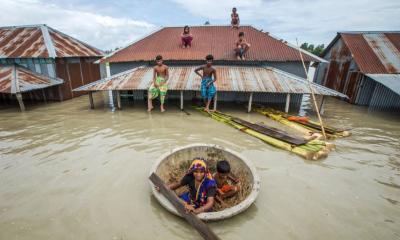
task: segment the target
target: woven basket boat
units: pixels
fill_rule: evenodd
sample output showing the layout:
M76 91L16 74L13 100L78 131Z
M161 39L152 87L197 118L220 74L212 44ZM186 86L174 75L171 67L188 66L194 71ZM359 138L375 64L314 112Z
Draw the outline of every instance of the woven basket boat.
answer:
M216 221L232 217L246 210L256 199L260 189L260 181L255 169L248 160L233 151L220 146L208 144L192 144L187 146L176 148L163 155L156 161L151 170L150 174L154 172L165 182L177 181L177 179L171 179L171 173L180 168L187 169L187 168L194 157L200 157L205 159L211 171L213 171L213 167L209 165L215 165L218 160L226 160L230 163L233 174L240 177L241 189L237 197L236 195L237 200L233 206L214 211L199 214L198 217L203 220L208 221ZM155 189L153 183L150 182L152 193L162 206L175 215L180 216L180 215L173 205L160 193Z

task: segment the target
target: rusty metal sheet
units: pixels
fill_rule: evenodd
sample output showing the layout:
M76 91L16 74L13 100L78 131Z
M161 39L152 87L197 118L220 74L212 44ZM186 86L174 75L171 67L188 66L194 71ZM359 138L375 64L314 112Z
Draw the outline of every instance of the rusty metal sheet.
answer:
M180 46L180 37L183 27L166 27L116 52L101 61L112 62L145 61L154 60L157 55L162 55L165 60L203 60L207 54L212 54L215 60L221 60L236 61L234 50L236 41L237 41L239 31L234 30L229 26L191 26L191 32L194 37L191 48L183 50ZM247 54L246 61L301 61L299 54L297 49L286 42L280 40L251 26L241 26L240 31L245 32L245 38L252 45ZM320 62L321 59L308 53L303 53L305 61L313 61Z
M366 73L377 74L400 73L400 52L399 48L400 44L400 32L392 32L388 33L382 32L344 32L340 34L350 51L361 72Z
M0 58L38 58L61 57L99 57L103 56L103 52L99 50L67 35L45 25L33 25L29 26L0 27Z
M218 91L235 92L253 92L282 93L290 93L307 94L311 93L306 79L297 76L274 68L252 67L216 66L217 76L216 86ZM152 81L153 73L153 68L149 67L141 67L126 71L81 87L73 90L76 91L91 91L114 90L147 90ZM200 89L201 78L193 72L196 67L191 66L179 67L169 67L170 77L168 81L168 88L172 90L197 91ZM315 83L311 83L316 94L333 96L346 97L345 95Z
M63 80L58 78L53 78L43 75L39 74L28 69L20 66L12 65L7 66L0 66L0 92L5 93L9 93L13 94L21 92L26 92L38 89L41 89L61 84L63 83Z
M82 42L75 39L52 28L48 28L52 41L53 41L57 57L77 57L102 56L103 54L101 51Z
M48 52L45 45L43 35L42 37L41 29L37 27L27 27L23 28L13 27L9 27L7 28L0 28L0 57L16 58L19 57L38 57L45 58L49 56Z

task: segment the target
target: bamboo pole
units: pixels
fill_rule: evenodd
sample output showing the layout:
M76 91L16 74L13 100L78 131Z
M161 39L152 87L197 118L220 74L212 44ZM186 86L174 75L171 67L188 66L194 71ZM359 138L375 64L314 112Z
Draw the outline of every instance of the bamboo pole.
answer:
M20 107L21 111L25 111L25 106L23 102L22 94L20 93L16 93L16 97Z
M300 48L298 44L297 37L296 39L297 47L299 52L302 63L305 73L307 77L307 79L308 85L310 90L314 105L316 111L321 127L323 136L325 140L327 139L321 116L319 112L319 109L316 100L315 96L314 91L308 78L308 72L306 68L302 54Z
M216 111L217 109L217 93L216 91L214 98L214 103L213 110Z
M119 90L116 91L117 99L117 107L120 111L122 108L121 104L121 100L120 91Z

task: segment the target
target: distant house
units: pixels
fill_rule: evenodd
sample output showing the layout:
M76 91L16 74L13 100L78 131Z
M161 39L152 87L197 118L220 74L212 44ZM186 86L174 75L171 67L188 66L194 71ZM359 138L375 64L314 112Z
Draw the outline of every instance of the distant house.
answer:
M330 64L319 64L314 81L325 86L336 90L349 96L350 103L384 109L400 109L400 32L339 32L332 42L330 43L321 56L330 62Z
M98 91L115 90L118 98L120 91L133 91L133 98L144 99L152 76L151 67L155 65L154 60L157 55L162 55L165 63L169 65L171 70L168 98L181 98L181 108L183 99L187 100L198 97L200 81L199 77L193 73L193 67L204 64L206 55L211 53L214 57L214 64L218 70L218 76L220 80L216 83L218 91L217 97L219 101L243 101L268 102L292 104L299 106L303 94L310 93L300 55L298 49L285 41L272 36L251 26L241 26L239 30L232 29L231 26L191 26L191 32L194 37L191 48L185 49L180 48L180 37L183 27L165 27L101 59L103 68L102 75L103 79L75 90L80 91ZM251 46L244 61L238 61L235 56L234 49L240 31L245 32L245 37ZM311 62L326 62L326 61L301 49L307 69ZM314 84L316 91L322 95L345 97L344 95L318 85Z
M32 25L30 26L22 26L0 27L0 92L2 96L0 99L8 99L16 97L21 102L20 100L54 100L61 101L82 95L71 90L94 81L100 79L100 72L99 65L93 63L104 55L102 51L45 25Z

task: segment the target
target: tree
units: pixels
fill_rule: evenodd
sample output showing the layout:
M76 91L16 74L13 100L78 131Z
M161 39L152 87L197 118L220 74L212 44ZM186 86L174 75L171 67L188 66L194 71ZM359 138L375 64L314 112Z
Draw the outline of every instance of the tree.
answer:
M302 44L301 44L300 48L301 48L313 54L318 56L322 53L325 48L324 44L317 45L315 48L314 44L309 44L306 42Z

